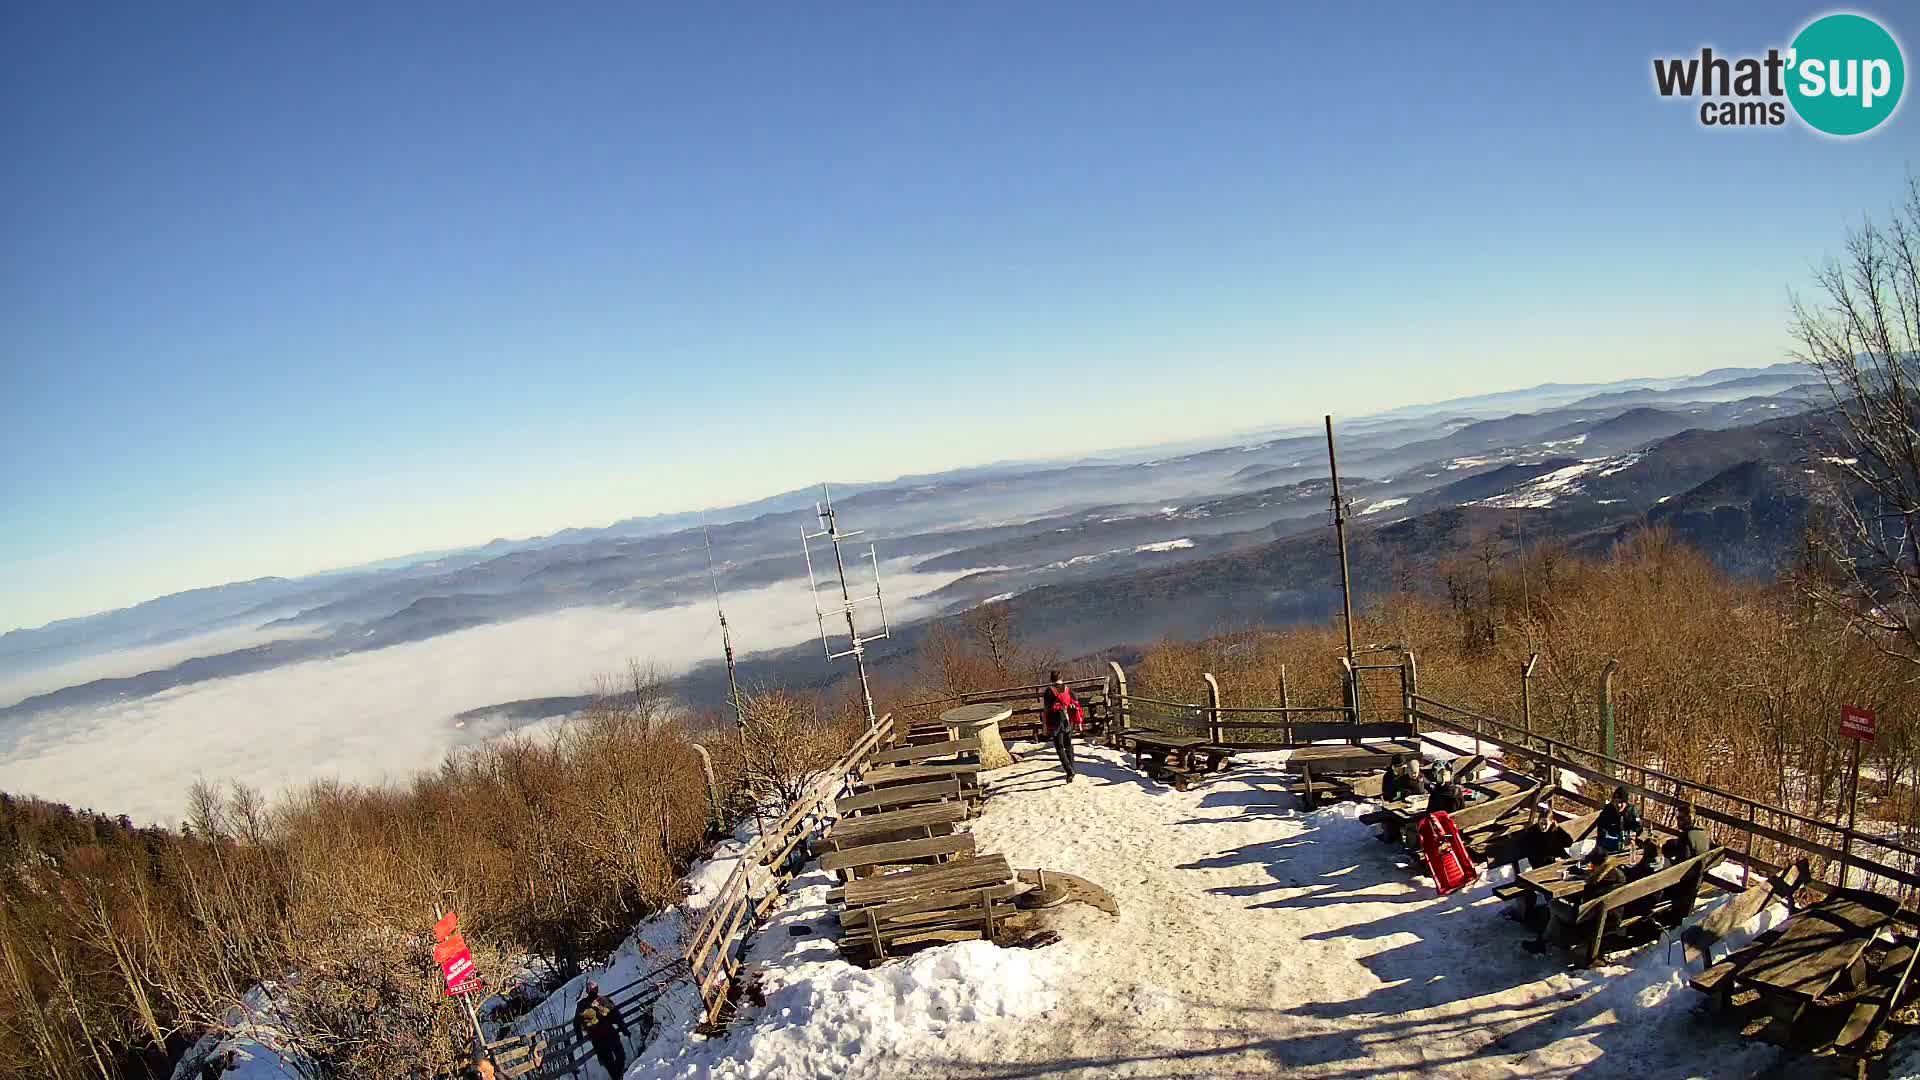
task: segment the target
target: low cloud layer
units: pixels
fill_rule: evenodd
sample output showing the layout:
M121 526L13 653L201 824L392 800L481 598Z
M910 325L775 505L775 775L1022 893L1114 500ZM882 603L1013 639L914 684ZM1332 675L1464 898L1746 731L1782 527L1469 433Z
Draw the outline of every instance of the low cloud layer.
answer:
M177 821L188 785L196 776L239 780L274 793L324 775L365 783L399 778L436 763L448 750L475 737L450 719L461 711L515 699L587 693L599 676L619 673L631 658L673 674L719 656L719 633L710 603L643 612L604 608L577 609L468 630L408 645L207 682L112 706L34 716L0 760L0 790L40 796L146 821ZM793 645L816 634L814 614L804 581L790 581L725 597L737 649L745 652ZM890 614L899 622L927 614L933 605L919 598L958 578L961 574L913 574L904 560L884 569Z
M250 627L237 627L153 645L94 655L32 670L0 674L0 707L12 705L33 696L106 678L123 678L172 667L193 658L249 648L303 635L300 631L282 627L271 631Z

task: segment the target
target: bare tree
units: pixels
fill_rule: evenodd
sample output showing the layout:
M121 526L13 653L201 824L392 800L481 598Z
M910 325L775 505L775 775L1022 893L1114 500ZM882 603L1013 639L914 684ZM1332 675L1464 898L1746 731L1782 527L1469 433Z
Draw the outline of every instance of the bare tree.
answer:
M1818 446L1838 483L1824 526L1809 539L1817 570L1802 575L1803 587L1816 599L1841 611L1888 653L1920 665L1920 549L1914 533L1920 525L1920 178L1909 176L1905 203L1895 207L1884 225L1870 219L1848 235L1844 256L1830 261L1818 274L1819 297L1811 303L1794 298L1792 331L1797 341L1795 354L1824 378L1828 408Z

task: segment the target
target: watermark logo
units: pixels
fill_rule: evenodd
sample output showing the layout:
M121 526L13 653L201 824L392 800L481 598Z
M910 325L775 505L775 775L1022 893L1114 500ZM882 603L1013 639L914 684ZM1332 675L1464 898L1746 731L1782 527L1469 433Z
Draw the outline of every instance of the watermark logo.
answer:
M1786 49L1769 48L1764 56L1726 57L1704 47L1697 56L1657 58L1653 61L1654 85L1661 97L1699 98L1699 123L1709 127L1782 126L1790 113L1815 130L1837 138L1863 135L1881 126L1895 113L1904 91L1904 57L1894 36L1875 20L1858 14L1838 13L1819 17L1801 29Z

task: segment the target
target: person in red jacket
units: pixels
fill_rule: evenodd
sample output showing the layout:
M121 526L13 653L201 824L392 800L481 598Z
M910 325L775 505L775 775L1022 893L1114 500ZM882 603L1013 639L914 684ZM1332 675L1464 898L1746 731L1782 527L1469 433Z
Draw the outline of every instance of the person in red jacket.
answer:
M1043 717L1046 733L1057 753L1069 783L1076 778L1074 763L1073 737L1084 724L1084 712L1058 670L1050 674L1049 684L1043 692Z

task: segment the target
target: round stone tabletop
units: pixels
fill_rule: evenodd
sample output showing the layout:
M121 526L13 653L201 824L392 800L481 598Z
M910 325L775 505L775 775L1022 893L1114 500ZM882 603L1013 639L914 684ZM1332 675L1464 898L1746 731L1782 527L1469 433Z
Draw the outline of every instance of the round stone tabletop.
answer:
M942 723L950 725L965 725L1004 721L1012 716L1012 707L997 703L984 703L957 707L941 712L940 719Z
M1013 711L1010 706L998 703L984 703L957 707L942 712L940 718L956 739L963 738L976 738L980 744L979 763L983 772L1014 765L1014 760L1005 747L997 725L1012 716Z

